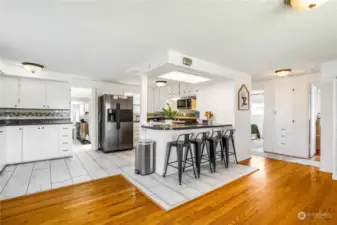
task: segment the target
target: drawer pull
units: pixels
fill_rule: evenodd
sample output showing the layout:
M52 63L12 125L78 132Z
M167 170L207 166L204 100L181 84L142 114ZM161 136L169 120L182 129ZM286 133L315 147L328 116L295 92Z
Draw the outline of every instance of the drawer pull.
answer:
M65 150L61 150L64 152L68 151L68 149L63 149Z
M283 145L285 145L285 143L280 143Z
M281 135L281 137L286 137L286 135Z
M68 137L68 135L62 135L62 137Z
M68 144L68 142L63 142L63 144Z
M68 128L61 128L64 130L68 130Z
M0 133L3 133L3 131L0 131Z
M287 129L281 128L282 131L285 131Z

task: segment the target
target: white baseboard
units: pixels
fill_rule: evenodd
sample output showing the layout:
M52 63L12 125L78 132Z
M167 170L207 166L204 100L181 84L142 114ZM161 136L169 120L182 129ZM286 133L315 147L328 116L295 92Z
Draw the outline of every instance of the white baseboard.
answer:
M337 180L337 174L334 174L332 177L333 180Z
M320 170L321 172L332 173L332 171L326 168L323 168L321 165Z

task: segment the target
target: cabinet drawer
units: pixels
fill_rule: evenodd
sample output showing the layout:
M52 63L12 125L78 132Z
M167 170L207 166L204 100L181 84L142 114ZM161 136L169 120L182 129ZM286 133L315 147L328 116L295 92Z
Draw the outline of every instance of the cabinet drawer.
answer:
M61 141L59 145L59 154L62 155L66 155L71 154L72 150L72 146L70 142L63 142Z
M72 134L72 127L71 125L67 125L65 126L60 126L59 129L59 134L61 139L63 137L61 136L68 135L70 138Z
M292 134L293 132L293 126L291 125L283 125L281 126L277 126L276 129L276 133L287 134Z

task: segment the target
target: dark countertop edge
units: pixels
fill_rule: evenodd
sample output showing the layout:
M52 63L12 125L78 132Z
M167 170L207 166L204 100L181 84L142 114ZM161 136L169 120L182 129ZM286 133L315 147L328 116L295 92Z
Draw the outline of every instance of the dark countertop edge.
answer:
M169 127L171 128L166 127L162 127L156 126L157 127L142 125L141 127L143 128L155 130L186 130L195 129L210 128L214 128L223 127L232 126L232 124L222 124L218 125L198 125L192 126L194 125L183 127Z
M72 123L47 123L43 124L16 124L0 125L0 127L18 126L41 126L56 125L72 125Z
M5 120L0 120L0 127L15 126L29 126L54 125L72 125L73 123L69 120L63 120L55 119L55 121L47 120L49 119L43 120L43 119L41 120L14 120L11 122L9 122Z

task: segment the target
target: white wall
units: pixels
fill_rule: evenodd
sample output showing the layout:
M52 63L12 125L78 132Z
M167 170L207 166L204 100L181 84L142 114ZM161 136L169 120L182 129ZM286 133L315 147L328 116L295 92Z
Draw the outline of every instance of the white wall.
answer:
M234 124L235 120L234 107L234 82L229 80L230 81L224 81L216 84L205 86L201 86L197 94L197 110L200 111L200 117L204 119L205 111L212 111L214 114L214 122L218 123L227 124Z
M249 149L250 151L251 145L250 139L251 133L251 110L243 111L238 111L238 91L244 83L250 91L251 89L251 76L242 74L244 75L237 76L234 81L230 80L225 81L217 83L212 85L206 86L200 86L199 90L197 94L197 109L203 117L205 111L211 111L215 114L214 121L215 123L228 124L232 124L236 130L235 137L235 142L237 154L238 161L241 161L250 158Z
M337 122L336 116L337 112L336 107L336 83L335 85L337 74L337 60L333 60L322 64L321 71L321 82L320 86L321 94L320 92L321 98L321 171L329 172L333 173L334 179L337 179L337 165L336 142L336 120Z
M275 103L276 105L274 94L275 96L275 87L280 86L280 82L287 85L292 86L295 90L293 109L293 117L295 121L294 125L293 142L295 156L306 158L310 157L309 156L309 98L310 84L317 83L320 79L320 74L310 74L306 75L292 77L288 77L280 79L269 80L263 81L253 82L253 90L264 90L265 94L265 118L264 122L265 132L265 136L264 138L266 151L270 151L274 146L273 134L270 132L274 132L275 128L274 121L271 117L275 109Z

